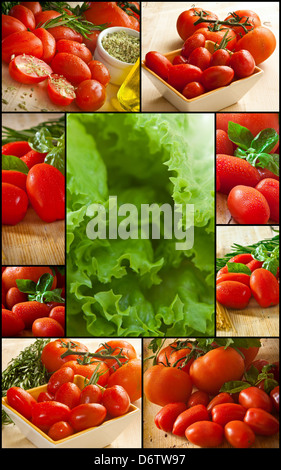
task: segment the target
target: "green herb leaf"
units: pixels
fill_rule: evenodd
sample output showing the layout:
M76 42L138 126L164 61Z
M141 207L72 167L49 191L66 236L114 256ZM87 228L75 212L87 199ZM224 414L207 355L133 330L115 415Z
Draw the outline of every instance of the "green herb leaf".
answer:
M227 382L221 387L220 392L235 393L237 393L243 390L252 386L252 385L246 382L242 381L229 381L231 382Z
M19 158L15 156L6 155L2 155L2 170L9 170L18 171L27 175L29 170L29 169L25 162L24 162Z
M18 288L21 292L29 294L33 294L36 293L36 284L34 281L27 279L17 279L16 282Z
M275 129L269 128L263 130L258 134L256 136L251 142L251 146L256 152L261 153L270 153L270 152L278 142L279 138L279 137Z
M230 262L227 263L228 268L228 272L233 273L244 273L250 275L251 275L251 271L249 267L244 264L240 263Z
M229 121L228 124L228 136L231 141L240 147L245 150L248 150L251 146L251 142L253 141L254 137L252 133L245 127L231 121Z

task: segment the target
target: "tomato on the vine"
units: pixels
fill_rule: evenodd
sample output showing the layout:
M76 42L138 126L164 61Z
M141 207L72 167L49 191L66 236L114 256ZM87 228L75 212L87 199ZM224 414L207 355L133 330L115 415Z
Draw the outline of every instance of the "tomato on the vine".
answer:
M166 367L160 364L151 367L144 372L144 392L148 400L158 405L163 406L169 403L178 402L187 402L191 394L192 388L192 384L190 376L186 372L174 367Z
M74 352L88 352L88 348L80 342L71 340L66 338L65 339L61 338L50 342L45 345L42 351L41 358L42 363L46 367L47 371L51 373L59 369L65 362L77 359L77 355L73 354L68 355L63 358L61 356L65 353L70 349Z
M217 15L211 12L198 7L196 8L192 8L188 10L182 12L179 16L177 20L176 27L179 35L184 41L199 29L207 29L211 24L206 22L195 24L200 18L200 14L204 20L218 20Z

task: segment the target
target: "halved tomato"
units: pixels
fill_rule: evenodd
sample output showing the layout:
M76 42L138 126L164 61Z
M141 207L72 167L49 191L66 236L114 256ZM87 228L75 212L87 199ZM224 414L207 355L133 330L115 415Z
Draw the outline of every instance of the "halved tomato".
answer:
M54 104L62 106L66 106L70 105L76 96L74 87L69 81L68 82L64 76L56 74L51 74L48 78L48 86L47 88L49 97Z
M52 72L51 67L43 61L31 55L27 55L23 54L15 57L9 64L9 72L11 77L15 80L21 83L26 84L32 84L41 82L45 80Z

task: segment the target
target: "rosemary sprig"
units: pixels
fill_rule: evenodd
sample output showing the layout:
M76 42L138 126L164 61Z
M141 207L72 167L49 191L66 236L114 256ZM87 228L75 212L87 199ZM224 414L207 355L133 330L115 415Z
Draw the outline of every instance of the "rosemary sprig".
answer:
M44 23L38 23L37 28L51 29L51 28L59 26L66 26L74 30L79 33L84 37L87 38L87 35L97 30L103 31L102 30L108 27L108 24L96 25L86 20L80 15L70 15L66 12L64 10L60 17L57 17L49 20Z
M16 130L2 125L2 145L12 142L19 141L27 141L33 138L36 132L40 131L44 128L48 129L54 138L60 138L63 134L65 130L65 120L64 115L55 120L44 121L37 125L30 128L21 130Z

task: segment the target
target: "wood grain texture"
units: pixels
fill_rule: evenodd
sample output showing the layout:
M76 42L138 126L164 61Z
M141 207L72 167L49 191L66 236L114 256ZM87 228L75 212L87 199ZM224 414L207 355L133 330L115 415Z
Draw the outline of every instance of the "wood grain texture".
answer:
M216 223L220 225L239 225L236 221L232 216L228 208L227 204L227 200L228 196L224 194L217 192L216 193ZM266 225L271 225L275 223L277 223L271 220L270 219Z
M180 437L176 436L171 433L167 433L158 429L154 422L154 417L161 408L157 405L151 403L144 396L143 401L143 444L144 448L155 448L153 449L166 448L189 449L198 447L189 442L185 437ZM279 355L279 339L274 338L266 339L262 339L262 347L258 354L257 359L265 359L271 362L278 361ZM276 435L268 437L260 436L256 436L256 439L253 448L279 448L279 434ZM151 350L147 350L150 340L148 339L144 339L144 344L143 355L144 359L151 356ZM152 365L152 360L147 360L144 364L145 370ZM226 441L219 448L229 448L231 447ZM169 344L174 340L170 339L167 339L164 345L165 346Z
M252 297L247 308L242 310L227 309L231 325L229 329L221 330L217 329L217 336L279 336L279 305L265 308L259 306L253 297ZM217 233L216 254L217 258L223 257L227 253L231 252L231 246L235 243L246 245L252 244L267 238L271 238L276 235L270 227L266 226L244 226L233 225L229 226L217 226Z
M260 17L263 26L269 27L275 35L277 40L277 45L275 50L271 57L258 66L264 71L263 78L237 103L223 109L225 111L237 111L241 112L260 111L276 111L279 99L279 2L196 2L192 4L181 2L142 2L142 59L144 59L146 53L150 51L157 51L162 53L166 53L181 48L183 43L176 30L176 21L181 12L190 8L194 5L196 7L201 7L216 13L220 19L224 19L230 12L241 9L249 9L255 11ZM148 77L142 71L142 111L147 112L173 112L177 111L175 107L164 99L160 95Z

